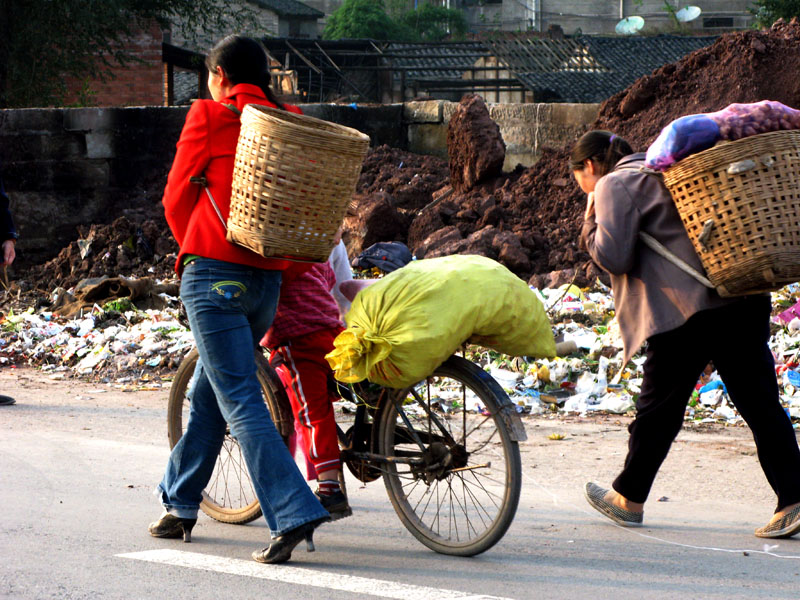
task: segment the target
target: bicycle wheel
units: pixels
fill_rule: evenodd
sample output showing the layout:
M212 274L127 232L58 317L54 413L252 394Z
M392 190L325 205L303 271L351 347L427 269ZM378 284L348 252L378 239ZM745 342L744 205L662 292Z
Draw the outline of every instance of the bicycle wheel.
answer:
M238 442L228 428L210 481L204 492L200 508L211 518L225 523L242 524L250 522L261 516L262 512L257 498ZM170 389L168 404L168 433L171 449L182 436L188 419L190 400L187 396L198 357L197 349L193 349L180 364ZM293 419L288 399L276 374L260 351L256 351L255 356L258 368L258 376L263 396L273 420L279 432L286 441L293 428Z
M390 460L384 467L384 482L394 508L406 528L423 544L435 551L449 555L471 556L485 551L498 542L508 529L517 509L521 484L521 463L518 444L512 437L500 412L512 406L504 392L491 377L474 364L455 355L443 363L430 377L411 388L390 394L391 401L385 402L381 408L378 451ZM480 412L474 410L478 402L486 408Z

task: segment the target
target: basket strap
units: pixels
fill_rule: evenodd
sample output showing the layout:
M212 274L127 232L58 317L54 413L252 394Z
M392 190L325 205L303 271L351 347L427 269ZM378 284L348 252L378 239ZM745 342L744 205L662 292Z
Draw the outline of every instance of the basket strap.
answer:
M669 250L659 242L655 238L640 230L639 235L639 239L646 245L658 254L707 287L714 289L715 287L708 279L699 272Z
M224 229L227 231L228 228L219 208L213 197L212 193L207 185L207 180L204 175L199 176L193 176L189 178L190 183L201 185L204 189Z
M653 237L645 232L639 231L639 238L645 245L689 275L705 286L714 289L716 288L705 276L684 261L664 246ZM662 173L643 166L641 167L623 167L615 170L622 170L637 171L644 174L657 177L663 181L663 177ZM709 223L706 223L708 233L704 231L706 239L710 232ZM701 242L705 246L705 238ZM713 226L713 219L710 224Z
M222 105L224 106L239 116L241 116L242 113L235 105L231 103L230 103Z
M189 178L190 183L201 185L204 189L224 229L227 231L227 225L215 200L208 186L205 175L198 176L193 176ZM242 112L233 104L229 103L222 105L241 117Z

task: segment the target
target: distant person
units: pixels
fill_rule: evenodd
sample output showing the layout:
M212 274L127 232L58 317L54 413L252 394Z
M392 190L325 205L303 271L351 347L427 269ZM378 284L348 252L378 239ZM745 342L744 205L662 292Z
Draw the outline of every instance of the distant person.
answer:
M629 425L628 453L622 470L609 490L590 482L584 488L590 506L622 526L640 526L643 522L643 508L657 473L683 423L685 409L700 375L711 361L725 384L730 398L753 433L760 464L778 499L772 520L754 531L761 538L786 538L800 532L800 451L790 419L780 404L773 356L768 346L771 305L769 294L724 298L639 242L639 231L646 232L695 269L703 270L673 201L661 178L640 171L646 155L634 153L627 141L607 131L589 131L578 140L571 153L571 172L588 197L581 242L596 263L610 274L616 311L624 346L624 364L647 341L644 373L634 421Z
M10 201L5 191L2 176L2 167L0 164L0 234L2 241L2 265L4 270L13 263L15 256L15 245L18 237L9 207ZM6 395L0 395L0 406L12 405L16 402L14 398Z

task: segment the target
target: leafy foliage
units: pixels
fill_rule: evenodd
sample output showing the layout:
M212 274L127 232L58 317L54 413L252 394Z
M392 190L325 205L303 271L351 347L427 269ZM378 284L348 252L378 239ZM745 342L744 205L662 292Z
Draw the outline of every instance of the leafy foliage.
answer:
M787 21L794 17L800 17L800 0L757 0L749 11L755 15L755 26L761 28L765 28L769 27L781 17Z
M381 0L344 0L343 4L330 17L323 32L323 39L331 40L342 39L358 39L397 40L407 39L411 34L407 30L388 15Z
M188 31L213 29L223 23L230 23L229 7L214 0L1 0L0 5L0 108L57 105L62 104L67 91L67 81L105 80L113 76L114 69L136 60L129 51L125 42L155 22L163 26L179 19Z
M389 0L389 7L381 0L345 0L341 7L332 14L323 33L323 39L371 39L401 41L439 41L451 36L459 38L463 37L467 30L467 23L462 11L425 3L415 10L403 10L405 3Z
M400 17L399 22L414 32L417 41L440 41L449 37L459 39L464 37L468 27L466 19L462 11L426 3L417 9L407 12Z

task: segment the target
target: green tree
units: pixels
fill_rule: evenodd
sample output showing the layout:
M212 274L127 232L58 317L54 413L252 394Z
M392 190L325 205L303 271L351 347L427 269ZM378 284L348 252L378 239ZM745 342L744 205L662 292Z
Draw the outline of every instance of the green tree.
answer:
M139 30L155 21L166 27L173 21L180 20L187 31L213 30L222 24L231 25L231 15L229 5L213 0L0 0L0 108L57 105L62 104L67 91L66 81L106 80L112 77L115 69L136 60L128 51L126 42Z
M405 12L400 18L399 22L414 32L416 39L423 41L440 41L446 38L462 39L467 32L468 26L466 19L462 11L425 3L417 9Z
M330 16L323 32L323 38L328 40L347 39L407 40L414 36L406 28L394 20L387 14L382 0L344 0L343 4Z
M759 28L765 28L769 27L780 18L788 20L794 17L800 17L800 0L757 0L749 11L755 15L755 26Z

